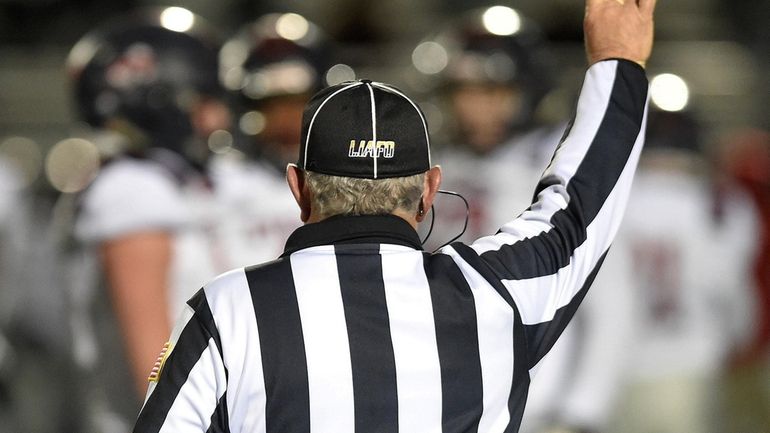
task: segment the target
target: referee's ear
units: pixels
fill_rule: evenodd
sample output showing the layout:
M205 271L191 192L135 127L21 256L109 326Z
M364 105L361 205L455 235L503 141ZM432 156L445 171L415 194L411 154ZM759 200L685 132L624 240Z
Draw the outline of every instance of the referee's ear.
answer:
M300 218L303 223L308 222L311 212L311 203L309 191L306 184L304 172L295 164L291 163L287 165L286 174L287 182L292 194L300 209Z
M416 219L418 223L423 221L423 220L432 206L435 196L440 187L442 177L441 166L436 165L425 173L425 177L420 207L424 212L418 212Z

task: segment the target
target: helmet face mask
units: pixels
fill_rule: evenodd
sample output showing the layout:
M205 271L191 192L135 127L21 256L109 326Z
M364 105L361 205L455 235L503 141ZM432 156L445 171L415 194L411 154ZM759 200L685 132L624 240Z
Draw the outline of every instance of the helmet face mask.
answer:
M155 147L164 148L196 161L207 155L200 147L205 145L206 131L198 131L191 118L201 100L223 98L224 93L219 84L217 74L218 39L208 30L198 17L192 16L195 24L185 31L173 30L163 24L163 14L169 9L146 9L107 23L84 36L71 51L67 63L67 67L80 117L90 125L99 128L110 128L119 125L118 130L127 131L132 146L140 150Z

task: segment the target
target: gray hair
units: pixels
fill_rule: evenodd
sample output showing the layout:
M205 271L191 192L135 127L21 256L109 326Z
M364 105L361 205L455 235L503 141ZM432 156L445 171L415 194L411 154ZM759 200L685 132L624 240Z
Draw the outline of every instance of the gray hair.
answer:
M305 175L308 187L311 193L312 207L322 219L336 215L373 215L390 214L397 210L413 213L417 212L423 189L425 173L404 177L381 179L370 179L333 176L305 170Z

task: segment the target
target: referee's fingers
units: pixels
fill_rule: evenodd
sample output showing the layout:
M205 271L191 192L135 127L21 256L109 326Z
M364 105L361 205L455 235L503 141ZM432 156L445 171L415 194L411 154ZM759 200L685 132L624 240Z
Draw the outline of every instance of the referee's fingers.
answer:
M638 0L638 4L640 12L644 15L649 17L653 15L656 3L656 0Z
M586 10L597 7L603 4L613 2L622 5L634 4L633 1L635 0L627 0L629 1L623 0L586 0Z
M594 7L599 4L604 2L608 0L586 0L586 9Z

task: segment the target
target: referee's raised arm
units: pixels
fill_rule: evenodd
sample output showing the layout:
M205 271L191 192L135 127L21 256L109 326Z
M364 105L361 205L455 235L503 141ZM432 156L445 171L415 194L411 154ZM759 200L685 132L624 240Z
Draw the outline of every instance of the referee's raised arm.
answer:
M481 238L468 247L458 243L444 249L463 268L468 267L480 272L516 310L527 345L519 351L519 359L526 357L528 369L533 369L553 345L575 312L595 277L620 225L644 138L648 84L644 69L652 47L654 0L590 0L586 2L585 43L589 66L578 102L575 116L568 132L562 140L536 188L534 202L522 215L502 226L497 235Z

